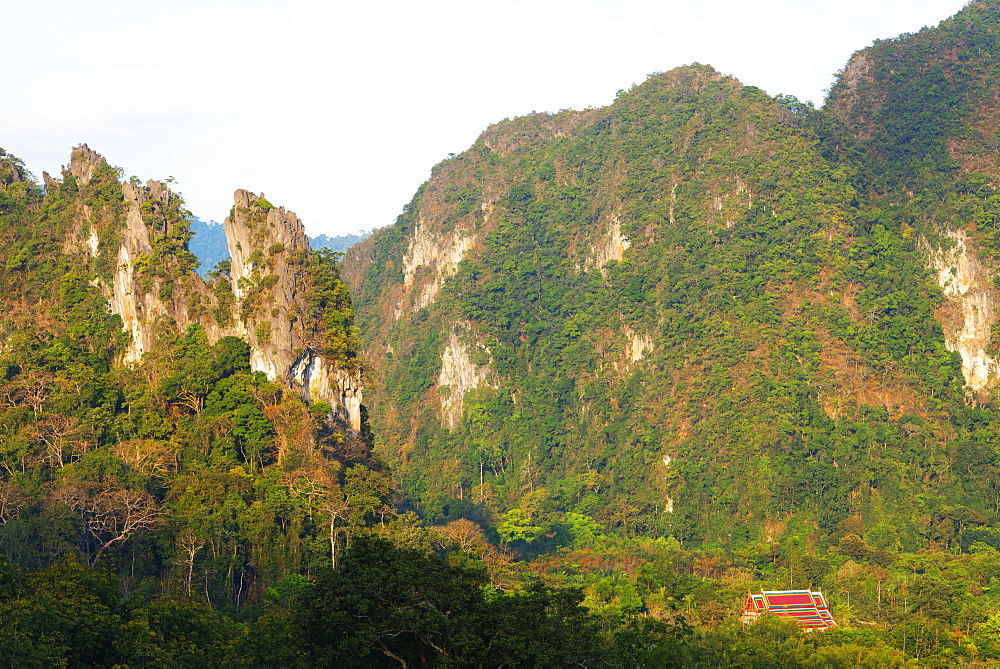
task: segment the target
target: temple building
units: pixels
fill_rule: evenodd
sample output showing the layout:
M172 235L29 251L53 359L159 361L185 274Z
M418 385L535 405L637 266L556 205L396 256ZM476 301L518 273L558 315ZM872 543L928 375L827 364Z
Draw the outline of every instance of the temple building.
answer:
M752 623L765 613L770 613L776 616L794 621L801 628L806 630L823 629L837 625L831 614L827 603L822 593L809 590L786 590L784 591L763 591L759 594L748 594L741 620L745 623Z

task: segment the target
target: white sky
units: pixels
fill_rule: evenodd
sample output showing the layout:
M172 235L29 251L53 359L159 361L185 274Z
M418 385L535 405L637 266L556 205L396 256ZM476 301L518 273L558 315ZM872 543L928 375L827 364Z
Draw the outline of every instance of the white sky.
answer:
M85 142L130 175L160 179L172 176L196 216L222 221L237 187L265 193L270 201L299 213L310 234L343 234L390 224L437 161L466 149L491 122L532 112L606 105L619 90L643 81L648 74L693 62L703 62L773 94L784 93L821 104L824 93L852 53L876 40L934 25L962 8L964 0L781 0L696 2L683 0L373 0L348 2L343 0L171 0L167 2L51 0L37 3L4 1L0 6L3 71L0 89L0 146L23 159L39 179L43 169L57 175L74 145Z

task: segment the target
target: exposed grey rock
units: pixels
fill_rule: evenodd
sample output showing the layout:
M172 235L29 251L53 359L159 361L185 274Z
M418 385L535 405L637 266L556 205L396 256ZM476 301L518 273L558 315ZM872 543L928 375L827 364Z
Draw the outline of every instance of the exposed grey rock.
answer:
M77 180L82 185L88 185L96 167L102 163L106 162L103 156L89 148L88 144L81 144L72 151L71 160L68 170Z
M193 271L173 272L168 279L144 273L144 264L154 256L155 239L168 233L167 226L178 224L154 214L169 205L173 194L164 184L151 180L144 185L130 180L121 185L126 212L118 249L101 249L117 258L111 286L104 286L113 310L133 337L124 359L134 363L156 345L158 330L166 325L181 331L194 323L203 326L211 344L230 334L245 339L250 346L252 369L299 392L305 400L330 403L333 415L355 431L360 430L363 386L360 366L344 366L323 356L311 338L316 330L305 301L309 247L303 224L293 212L269 206L264 199L244 190L235 191L233 212L223 223L232 260L230 279L235 299L227 318L218 318L219 302L210 285ZM85 185L98 165L105 159L84 144L74 150L68 172ZM98 252L96 235L85 244L77 242L72 250Z

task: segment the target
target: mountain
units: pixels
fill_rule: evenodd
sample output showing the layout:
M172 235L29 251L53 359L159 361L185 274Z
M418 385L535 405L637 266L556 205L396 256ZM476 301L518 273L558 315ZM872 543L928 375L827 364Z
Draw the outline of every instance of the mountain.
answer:
M325 248L338 253L344 252L353 245L369 237L372 233L363 231L358 234L338 235L332 237L324 234L319 235L310 239L310 244L314 250L319 250Z
M667 624L603 620L580 605L582 594L526 580L509 553L489 543L482 529L468 521L433 532L395 498L390 471L371 453L373 440L361 402L362 369L350 295L338 272L335 251L311 251L298 216L254 193L239 189L223 226L231 256L204 280L193 271L198 261L189 249L191 215L165 183L127 179L87 145L80 145L57 179L45 173L43 189L16 158L0 150L0 301L5 315L0 332L0 649L15 666L204 666L377 666L423 655L463 666L607 661L634 666L670 631Z
M328 300L315 292L338 280L334 270L313 263L303 225L296 216L245 190L236 191L234 207L223 224L231 258L222 276L209 285L192 272L198 261L185 245L191 233L183 204L163 184L150 180L144 185L135 180L122 183L124 227L119 216L95 217L73 221L64 242L65 250L86 253L96 262L105 261L96 281L109 295L111 312L119 316L132 337L124 354L124 362L134 362L155 349L162 334L158 321L166 321L182 331L194 325L204 331L209 344L234 335L250 344L250 369L267 373L268 378L298 388L304 399L328 402L336 414L356 431L360 429L361 374L354 363L349 318L350 302L347 296L320 305L315 302ZM69 186L88 187L94 176L110 169L102 156L83 145L75 149L63 183L46 176L46 189L63 194Z
M984 666L1000 657L1000 451L998 295L1000 1L975 2L934 28L876 43L853 54L822 109L754 88L699 63L652 75L605 107L513 118L488 127L468 150L438 164L396 221L346 251L312 250L297 215L243 189L221 227L229 258L201 277L192 245L193 219L169 184L128 178L85 144L73 149L68 166L38 184L14 155L0 153L0 649L15 665L462 666ZM821 590L839 627L813 634L772 616L745 626L738 616L751 591Z
M496 522L500 535L525 547L559 546L566 517L587 516L627 534L672 535L684 544L768 554L773 542L802 541L822 549L852 534L891 551L966 545L977 536L997 542L995 381L997 352L992 333L997 302L992 241L996 154L988 122L996 112L997 3L974 3L938 27L880 42L854 55L821 111L784 96L775 98L697 63L653 76L604 108L531 115L491 125L470 149L437 165L396 223L349 250L342 271L353 288L369 376L369 401L380 452L400 475L404 489L429 518L477 517Z
M208 272L215 268L218 263L230 259L224 227L215 221L203 221L196 216L191 218L190 229L192 234L188 248L197 258L199 262L198 272L203 278L207 278Z
M44 188L35 183L16 157L0 152L0 281L5 318L0 331L0 553L20 565L39 567L66 553L116 574L131 559L136 579L165 578L165 589L190 593L197 563L213 572L203 584L206 596L237 607L254 591L302 567L335 559L341 527L370 521L357 503L383 504L389 496L385 470L370 454L371 440L361 407L362 381L350 298L331 254L310 252L302 223L295 214L241 189L223 225L232 259L206 282L192 270L198 262L188 248L190 214L165 183L127 179L87 145L80 145L58 178L43 173ZM331 506L347 481L355 502ZM231 564L210 566L222 550ZM184 554L188 571L173 569ZM327 548L304 550L303 541Z

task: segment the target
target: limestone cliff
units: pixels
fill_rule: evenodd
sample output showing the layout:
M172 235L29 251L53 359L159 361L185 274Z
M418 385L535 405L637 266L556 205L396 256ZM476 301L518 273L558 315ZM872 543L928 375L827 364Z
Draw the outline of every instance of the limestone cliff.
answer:
M624 355L620 365L621 369L626 369L634 365L643 359L646 355L652 351L654 347L654 343L650 335L638 333L626 326L624 329L625 340Z
M454 274L458 264L475 241L475 236L473 230L434 231L429 223L421 218L403 260L404 283L405 289L411 289L418 278L418 271L423 268L428 276L413 296L412 309L416 311L429 305L438 296L444 279Z
M88 222L86 205L82 205L79 221L67 237L66 250L115 258L110 280L97 279L108 298L111 310L120 316L131 338L124 362L135 363L153 348L163 333L179 331L196 324L204 328L211 343L231 334L249 342L252 368L298 392L308 401L329 402L333 416L357 432L361 427L362 376L359 363L323 350L324 316L310 297L318 262L311 254L302 221L292 212L271 206L263 197L240 189L234 194L234 208L224 224L232 259L229 271L207 283L193 271L197 261L187 248L190 215L183 207L183 201L164 184L151 180L143 184L134 178L121 184L125 219L115 234L96 235L97 226ZM85 145L76 149L63 177L85 184L107 162Z
M251 342L251 367L264 372L271 378L283 379L299 388L305 398L329 402L348 422L355 431L361 426L360 408L363 388L360 368L341 365L322 353L315 313L311 315L306 293L310 282L307 261L310 251L303 224L295 214L280 207L274 208L264 197L239 189L234 196L234 207L224 223L231 260L230 278L236 302L233 326L235 333Z
M625 251L631 247L631 241L622 234L620 221L618 215L612 215L608 223L606 232L594 242L592 249L592 255L584 261L582 269L602 268L613 260L620 261L624 258Z
M947 349L961 354L963 374L968 387L977 390L984 388L996 374L999 362L987 354L992 328L998 317L995 308L999 298L989 271L970 247L968 238L963 230L950 230L945 235L953 244L948 248L931 250L927 246L929 267L936 272L937 280L944 292L946 303L936 314L943 327Z
M308 250L302 224L295 214L269 205L262 193L259 197L245 190L238 190L234 195L235 205L224 223L231 260L230 281L237 305L233 326L243 338L252 343L251 362L253 369L266 372L273 379L294 367L300 357L292 351L306 349L305 334L299 322L305 310L301 294L306 285L302 257Z
M205 284L185 267L177 268L169 255L155 250L154 246L166 251L165 240L185 232L176 228L179 222L167 214L177 197L159 182L148 181L144 186L136 182L122 183L123 198L126 204L126 216L120 244L115 255L117 260L112 282L110 299L112 311L121 317L125 328L133 335L124 359L128 363L136 362L156 344L158 319L168 317L176 328L183 329L195 323L205 326L213 342L224 335L217 324L205 318L198 306L206 305L211 299ZM101 249L96 242L92 247L96 256Z
M460 425L464 409L464 398L468 391L489 385L489 352L481 341L472 341L471 327L470 323L459 323L452 328L447 345L442 355L442 364L437 383L441 397L442 424L447 428L453 430Z
M17 163L15 159L0 147L0 191L6 191L10 185L24 182L23 166Z

